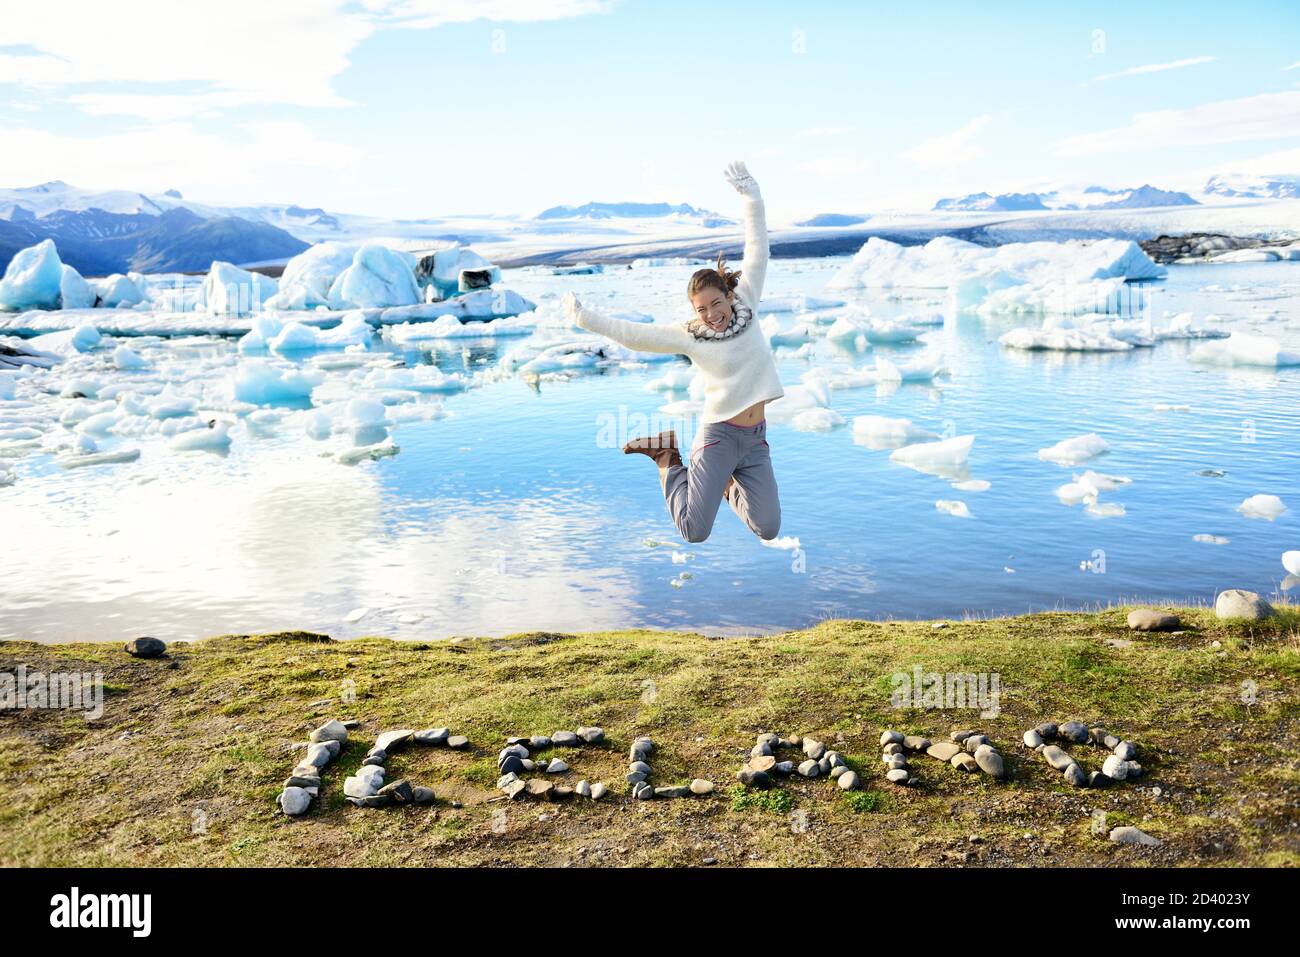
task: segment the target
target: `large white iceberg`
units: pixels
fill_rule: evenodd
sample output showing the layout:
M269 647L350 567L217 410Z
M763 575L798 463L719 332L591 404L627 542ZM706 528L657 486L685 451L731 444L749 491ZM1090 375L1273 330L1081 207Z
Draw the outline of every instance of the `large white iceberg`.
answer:
M206 311L211 314L240 316L262 311L266 302L277 293L278 285L275 279L261 274L244 270L224 261L214 261L204 281L202 299Z
M96 293L82 276L72 267L65 263L62 267L62 275L60 285L60 309L71 309L90 308L94 306L96 301Z
M63 275L63 265L60 260L53 240L45 239L34 246L23 249L14 255L0 281L0 310L15 311L34 309L59 309L61 302Z
M1217 365L1273 368L1300 365L1300 354L1282 350L1279 341L1267 336L1248 334L1234 331L1227 339L1198 346L1192 353L1191 358L1194 362Z
M322 241L289 260L281 274L278 292L265 301L265 308L273 310L305 310L328 304L329 292L334 280L352 264L359 247L353 244Z
M125 275L115 274L96 280L94 286L99 301L98 305L103 308L128 308L133 307L145 301L146 295L142 276L136 272Z
M436 251L420 260L417 271L417 285L432 285L435 299L445 299L483 287L470 284L463 274L467 272L487 272L489 284L499 282L501 277L500 269L474 250L466 247L454 247Z
M328 292L328 302L331 308L339 309L365 307L390 307L415 305L421 301L415 275L416 258L411 254L393 250L377 243L367 243L356 251L351 265L336 277Z
M890 456L891 460L919 471L942 476L957 477L965 472L975 436L971 434L932 442L926 442L907 445L892 452Z

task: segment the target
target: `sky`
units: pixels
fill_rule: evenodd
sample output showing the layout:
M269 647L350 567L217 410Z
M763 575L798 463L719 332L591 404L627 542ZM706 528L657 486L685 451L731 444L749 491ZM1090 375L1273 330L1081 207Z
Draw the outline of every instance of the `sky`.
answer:
M155 0L49 0L13 6L0 21L0 187L28 186L57 179L88 189L180 190L190 200L221 205L285 203L395 219L487 214L533 215L550 206L598 201L682 202L728 214L737 203L721 172L731 159L744 159L760 184L774 223L820 213L929 208L938 197L1041 188L1060 182L1190 189L1218 170L1300 173L1300 2L1037 3L697 2L634 0L225 0L217 5Z

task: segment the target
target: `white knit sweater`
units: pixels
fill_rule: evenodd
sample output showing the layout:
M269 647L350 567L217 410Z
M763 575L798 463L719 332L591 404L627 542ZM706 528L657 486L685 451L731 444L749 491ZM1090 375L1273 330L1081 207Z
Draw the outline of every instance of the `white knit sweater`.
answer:
M580 327L614 340L636 351L688 355L703 377L705 401L700 424L708 424L733 418L755 403L784 396L768 338L758 323L757 308L760 300L769 254L764 205L761 197L742 196L745 213L745 248L737 287L734 322L743 322L745 326L728 338L701 338L691 329L703 330L703 326L693 320L666 325L630 322L603 315L584 306L578 310L576 322Z

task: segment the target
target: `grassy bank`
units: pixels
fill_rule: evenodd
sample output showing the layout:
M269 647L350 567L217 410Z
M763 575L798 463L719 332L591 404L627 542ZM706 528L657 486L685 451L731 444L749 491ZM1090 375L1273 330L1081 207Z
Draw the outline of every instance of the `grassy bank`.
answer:
M1188 630L1178 634L1136 634L1125 628L1126 608L945 624L830 621L808 630L758 638L713 640L697 634L631 631L414 644L378 639L338 642L307 634L228 636L172 647L161 660L132 660L117 645L0 643L0 670L103 671L107 691L102 718L48 710L0 711L0 865L699 865L1188 865L1300 863L1300 770L1295 742L1300 701L1300 614L1291 609L1260 625L1224 624L1207 609L1179 609ZM506 734L544 734L581 725L605 727L608 746L557 751L573 767L563 780L605 780L613 791L603 802L506 803L495 789L495 756ZM1146 775L1102 791L1075 790L1019 742L1026 727L1074 718L1102 725L1137 744ZM360 810L343 801L342 784L380 730L435 726L470 736L469 752L412 747L389 758L390 775L433 787L439 800L431 806ZM758 732L811 734L844 753L861 773L864 790L846 795L826 780L788 780L771 792L738 793L734 778ZM914 761L921 785L903 789L885 782L877 743L884 727L941 738L958 727L984 730L1007 759L1009 781L967 774L923 756ZM890 676L920 666L928 672L997 672L1001 714L984 720L974 710L893 709ZM311 729L331 717L361 720L341 758L327 769L320 798L301 819L280 815L275 799ZM711 797L633 803L623 781L628 743L640 733L656 740L655 784L711 778L719 787ZM1109 825L1134 824L1165 842L1159 847L1116 846L1093 827L1099 809ZM1101 752L1075 748L1086 769L1100 768Z

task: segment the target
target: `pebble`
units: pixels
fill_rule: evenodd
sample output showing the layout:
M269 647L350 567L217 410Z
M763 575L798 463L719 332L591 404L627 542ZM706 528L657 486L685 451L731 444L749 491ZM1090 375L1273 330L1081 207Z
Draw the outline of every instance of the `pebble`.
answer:
M311 732L309 740L315 743L331 740L346 742L348 735L346 727L339 720L331 720Z
M624 776L627 783L635 785L642 783L647 779L648 775L644 772L630 772Z
M1076 764L1075 760L1067 753L1058 747L1053 745L1048 745L1043 748L1041 754L1050 766L1057 770L1064 771L1068 766Z
M503 775L497 780L497 788L500 790L505 790L507 786L519 780L520 780L517 774L511 772Z
M778 761L772 769L776 774L787 775L794 773L795 769L795 765L792 760Z
M1043 739L1039 732L1031 729L1025 732L1023 736L1024 745L1032 749L1036 749L1043 745Z
M1034 730L1037 731L1044 740L1050 740L1055 738L1057 734L1057 725L1053 723L1044 723L1037 726Z
M890 730L886 730L881 734L880 743L882 747L894 744L902 746L904 740L904 736L898 732Z
M949 742L936 742L926 749L926 753L935 759L946 762L950 760L961 751L961 747L957 744Z
M905 784L910 777L909 772L905 769L891 769L886 774L886 778L891 782L897 784Z
M1089 734L1087 726L1078 721L1070 721L1060 726L1058 730L1058 735L1063 738L1074 743L1086 743L1089 739Z
M569 765L564 761L560 759L554 759L547 764L546 773L562 773L569 770Z
M1180 620L1176 615L1165 613L1150 609L1138 609L1129 613L1127 617L1127 623L1130 630L1139 631L1169 631L1178 630L1181 626Z
M763 756L751 757L746 765L752 769L758 771L772 771L778 762L774 756L769 755Z
M528 741L528 747L533 750L540 750L551 746L552 742L551 738L541 735L531 737Z
M848 791L856 789L859 785L860 781L859 777L855 772L846 769L843 773L838 776L836 780L838 786L843 790Z
M885 754L901 754L905 748L899 743L895 742L884 746L883 750Z
M750 751L752 757L771 756L773 753L772 745L766 741L757 743Z
M386 785L379 789L379 795L387 795L392 803L400 805L412 803L414 796L413 789L408 779L402 779Z
M166 650L166 643L154 637L142 636L131 640L124 645L124 650L133 657L148 659L156 658L162 656Z
M830 777L837 779L845 773L853 773L844 765L832 766L828 773Z
M964 739L963 746L968 753L973 754L979 747L992 744L990 740L985 734L976 734Z
M592 792L591 785L585 779L579 781L575 787L575 790L577 794L583 797L591 797Z
M747 768L740 770L737 776L744 785L760 788L768 788L771 784L771 780L766 772L752 770Z
M820 773L820 768L817 761L810 759L801 763L798 767L798 773L803 776L809 778L815 777Z
M773 747L780 745L780 736L771 732L767 732L758 735L756 739L757 743L767 743Z
M466 736L460 735L453 735L448 737L447 742L447 746L452 749L463 749L467 748L469 744L469 740Z
M585 742L589 744L597 744L604 742L604 732L602 728L596 727L579 727L577 731L577 736Z
M379 750L390 751L394 746L409 742L414 738L414 730L404 729L385 732L379 735L377 739L374 747Z
M714 789L713 782L703 779L697 779L692 780L689 788L692 793L699 795L706 795L712 793Z
M356 771L354 776L360 779L368 782L377 781L382 781L386 775L385 769L381 766L363 766Z
M387 756L375 755L363 758L362 765L368 766L372 765L377 766L382 766Z
M284 813L289 816L296 816L305 812L310 804L311 796L306 790L301 787L294 786L284 788L279 797L279 803Z
M515 754L511 753L507 753L502 755L498 762L498 769L503 774L516 773L524 771L524 767L523 760Z
M579 741L578 737L575 733L568 731L556 731L551 736L551 742L554 747L574 747L578 745Z
M413 734L413 740L417 743L425 745L445 745L450 734L449 729L445 728L433 728L417 731Z
M832 767L829 758L824 755L817 762L819 775L824 776L828 775Z
M814 761L818 760L825 754L826 748L825 744L810 738L803 738L802 749L806 756Z
M979 770L979 766L975 758L972 755L962 752L957 754L952 758L950 763L956 768L969 773L973 773Z
M433 789L425 786L415 786L413 789L413 802L416 804L426 804L433 803L436 797Z
M888 769L905 769L908 765L905 757L902 754L888 755L885 762Z
M594 800L599 800L604 797L608 790L605 784L599 782L591 786L591 798Z
M965 730L961 731L955 731L951 732L950 737L951 741L959 744L969 737L977 733L977 732L969 730Z
M1064 776L1067 782L1076 787L1082 788L1087 786L1088 782L1087 776L1077 763L1073 763L1064 769Z
M647 783L644 782L635 786L633 794L634 798L641 800L648 800L653 798L655 793L653 788Z
M655 796L661 798L680 798L685 797L691 793L689 786L679 785L677 786L664 786L654 788Z
M1258 620L1270 617L1275 613L1273 607L1257 593L1241 589L1228 589L1218 594L1215 604L1215 613L1217 618L1222 619L1234 618Z
M1090 788L1100 788L1108 785L1112 779L1102 771L1093 771L1088 774L1087 786Z
M344 793L346 797L360 798L369 796L377 792L378 788L369 781L358 777L353 776L345 779L344 784Z
M521 779L516 779L508 784L502 789L508 798L513 800L522 794L527 790L527 782Z
M1128 761L1136 757L1136 747L1128 741L1120 741L1113 749L1114 754L1123 760Z
M1159 839L1148 834L1133 826L1121 826L1110 830L1109 839L1113 842L1125 844L1136 844L1154 846L1162 844Z
M367 752L366 758L377 758L379 763L382 763L387 760L387 752L382 749L372 748Z
M642 773L648 775L651 773L651 766L647 763L643 761L633 761L629 766L629 772L636 773Z
M990 746L986 745L977 749L974 754L974 760L983 771L996 779L1001 779L1005 777L1004 763L1000 754Z
M924 737L915 735L904 736L903 745L907 750L918 751L925 751L931 744L930 740Z
M829 751L823 756L830 761L831 767L839 767L846 766L846 762L842 754L837 751Z
M1102 773L1113 780L1124 780L1127 776L1128 769L1126 760L1116 754L1112 754L1103 762Z
M525 783L527 792L530 796L545 799L549 799L554 786L552 782L541 779L530 779Z
M317 743L311 745L308 749L306 757L303 763L317 768L323 767L330 762L336 752L332 751L325 743Z

